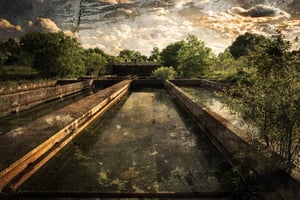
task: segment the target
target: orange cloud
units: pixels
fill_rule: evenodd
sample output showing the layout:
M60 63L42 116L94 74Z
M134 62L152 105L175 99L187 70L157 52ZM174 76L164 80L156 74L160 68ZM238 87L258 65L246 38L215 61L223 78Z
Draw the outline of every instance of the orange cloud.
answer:
M215 30L221 33L230 38L234 38L238 35L247 32L252 32L260 34L267 34L274 33L278 29L282 28L285 25L291 23L295 26L299 27L298 22L293 22L289 20L290 15L287 13L281 10L260 5L247 10L240 7L234 7L230 9L225 12L219 13L212 15L207 15L203 13L202 15L198 15L186 16L194 25L207 27Z
M16 39L20 37L26 33L27 32L37 31L38 32L58 32L62 30L56 26L58 25L56 25L51 19L45 18L37 18L34 22L30 21L28 22L28 26L23 28L20 26L11 24L8 20L0 18L0 41L4 41L8 39L8 38L12 38ZM64 31L63 32L68 36L74 36L74 33L68 30Z
M8 20L1 18L0 21L0 40L7 40L9 38L17 38L21 36L25 32L21 27L21 26L11 24Z
M60 30L57 26L51 19L45 18L37 18L35 22L29 21L28 26L30 31L34 31L51 32L59 32Z
M130 0L98 0L98 2L103 2L113 4L126 3L130 3Z
M23 31L21 27L20 26L12 25L8 20L1 18L0 21L0 29L3 31L11 32L16 31Z

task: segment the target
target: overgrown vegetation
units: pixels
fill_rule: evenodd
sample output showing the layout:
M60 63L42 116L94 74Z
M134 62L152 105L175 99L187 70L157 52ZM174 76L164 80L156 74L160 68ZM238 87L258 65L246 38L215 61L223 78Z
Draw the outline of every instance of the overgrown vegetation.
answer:
M255 77L251 84L246 84L240 83L230 89L227 95L228 99L227 104L236 111L251 125L259 129L258 134L255 139L264 143L267 147L276 152L286 159L288 164L292 164L298 158L300 151L300 82L299 51L292 53L290 43L284 40L282 34L277 34L261 43L259 43L250 50L247 55L248 62L252 67L256 69ZM233 98L234 94L238 94L239 98Z
M10 71L19 71L9 76L5 76L6 71L2 71L1 81L7 81L18 80L22 78L33 80L36 78L66 78L90 75L94 75L96 76L105 74L110 72L111 64L115 61L115 57L108 55L98 48L92 49L83 49L80 43L74 38L67 36L63 32L53 33L31 32L21 37L19 42L11 39L5 42L0 43L0 66L6 66L2 69L10 69ZM34 72L34 73L29 76L28 74L28 70Z
M175 75L176 75L176 71L172 68L174 67L167 67L161 66L163 67L157 68L157 69L153 71L153 76L158 79L161 80L170 80L174 79Z
M285 160L286 167L290 167L297 162L299 162L300 142L300 50L292 50L290 42L286 41L280 32L268 38L261 35L247 33L238 37L225 51L216 56L200 41L194 36L189 36L186 40L171 44L161 51L161 62L169 66L167 63L172 63L178 74L184 77L197 77L206 78L228 83L233 86L223 97L227 99L226 104L235 112L245 119L250 126L254 127L258 130L256 134L252 135L253 139L253 144L264 143L266 148L281 155Z

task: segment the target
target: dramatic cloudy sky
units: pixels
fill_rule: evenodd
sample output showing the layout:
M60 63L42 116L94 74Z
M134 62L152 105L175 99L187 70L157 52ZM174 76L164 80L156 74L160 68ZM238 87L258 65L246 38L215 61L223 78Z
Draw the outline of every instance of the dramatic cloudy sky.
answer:
M0 39L4 40L10 37L18 37L27 32L39 30L55 32L61 30L70 35L76 36L85 48L98 47L109 53L116 55L123 49L131 49L139 51L148 56L153 47L163 48L170 43L186 38L188 34L193 34L203 41L217 53L224 50L238 35L248 31L268 35L279 29L285 34L286 38L291 40L300 36L300 0L0 0Z

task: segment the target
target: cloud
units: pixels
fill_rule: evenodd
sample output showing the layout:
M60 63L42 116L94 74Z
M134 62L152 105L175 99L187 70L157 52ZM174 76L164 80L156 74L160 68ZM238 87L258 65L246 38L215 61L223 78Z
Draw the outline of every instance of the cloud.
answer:
M299 27L300 25L298 22L293 21L289 20L290 15L284 11L280 10L280 9L262 5L259 5L249 9L245 9L240 7L233 7L229 9L225 12L216 13L212 15L204 15L186 16L194 25L207 27L217 31L228 37L233 38L237 36L246 32L251 32L261 34L270 34L275 33L277 29L283 29L285 24L293 23L293 26Z
M131 3L131 1L129 0L98 0L98 2L103 2L113 4L120 4L118 3L122 4L127 3Z
M241 15L245 16L254 17L274 17L280 15L287 15L285 16L289 17L289 15L283 11L282 11L279 9L269 6L261 4L259 4L249 9L245 9L238 7L232 10L234 11Z
M0 29L3 30L10 32L8 31L22 31L22 28L20 26L12 25L8 20L1 18L0 21Z
M133 11L129 9L120 8L117 10L126 14L126 15L130 15L133 14Z
M63 31L56 25L57 24L50 19L48 18L37 18L34 22L30 21L28 22L28 26L27 31L29 32L33 31L44 32L56 32ZM63 30L64 34L68 36L74 36L74 33L69 30Z
M247 9L240 7L235 7L234 5L227 9L223 11L216 12L210 9L209 3L206 7L202 8L196 8L180 11L180 15L192 23L196 27L208 28L216 32L222 36L222 38L227 38L232 41L239 35L249 32L263 35L268 36L277 33L277 29L281 31L287 40L292 41L293 44L295 48L300 47L300 41L296 42L293 41L296 37L300 38L300 20L295 20L291 18L290 14L276 7L269 6L260 4L254 6ZM186 12L188 11L194 11L192 12Z
M21 27L21 26L11 24L8 20L1 18L0 21L0 40L7 40L9 38L17 38L24 34L24 30Z
M34 32L32 31L41 32L57 32L62 31L51 19L45 18L38 18L33 22L34 21L29 21L27 27L22 27L18 25L14 25L9 22L8 20L0 18L0 41L5 41L10 38L12 38L16 39L20 37L28 32ZM66 31L63 31L65 35L70 36L75 36L74 33L68 30L64 30Z
M91 48L98 47L110 54L117 55L122 49L130 49L138 51L145 55L149 55L153 47L157 47L161 49L165 48L168 44L184 39L190 34L198 36L201 40L205 41L208 46L219 52L225 48L217 43L224 43L229 44L229 42L223 40L218 33L207 28L195 26L187 20L167 9L161 7L153 9L149 12L144 12L134 18L123 18L112 22L114 23L100 22L94 23L92 27L79 30L78 35L82 43L85 48Z
M51 19L45 18L37 18L34 22L30 21L29 21L28 25L29 31L33 31L50 32L59 32L60 30L57 26Z

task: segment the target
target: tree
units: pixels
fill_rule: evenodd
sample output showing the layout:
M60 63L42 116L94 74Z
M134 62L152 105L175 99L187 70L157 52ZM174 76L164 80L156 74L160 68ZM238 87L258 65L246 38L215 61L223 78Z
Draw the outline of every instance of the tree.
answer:
M99 54L95 53L91 53L87 52L85 58L84 58L86 70L87 71L87 75L101 75L105 73L105 67L107 63L107 61L105 57Z
M107 54L101 49L97 47L93 49L92 48L88 49L87 50L88 53L93 53L97 54L101 56L105 59L104 71L102 72L99 73L101 74L106 73L110 73L112 71L112 67L115 62L119 62L124 61L119 57L117 57Z
M255 48L255 46L261 44L259 43L264 43L267 39L267 38L261 35L260 35L249 33L248 32L243 35L238 36L234 42L233 42L229 48L229 50L232 55L235 59L239 58L239 57L248 55L249 51L253 51Z
M63 32L55 33L51 33L33 32L27 34L20 39L20 44L23 50L33 55L33 67L38 70L41 75L47 77L58 77L77 76L81 74L85 73L84 63L82 58L83 50L82 48L75 38L67 37Z
M233 57L227 48L224 52L218 54L218 55L215 61L215 67L217 70L221 70L224 74L225 73L229 71L234 70L236 69L235 65L235 61Z
M278 33L264 43L262 43L251 52L251 58L257 69L256 78L251 86L241 84L231 90L231 93L239 94L240 98L232 98L229 104L250 124L258 129L259 134L257 139L264 142L269 148L278 153L288 161L291 164L300 152L300 120L299 116L300 112L300 88L299 55L290 53L290 43L284 40L282 34Z
M210 65L213 57L213 54L211 49L205 46L204 42L199 40L198 39L197 37L193 35L189 35L181 48L178 53L178 59L179 65L178 72L179 70L181 76L186 77L194 77L203 76L209 68Z
M175 75L176 75L176 71L172 68L174 67L167 67L161 66L163 67L157 68L157 69L153 71L153 76L160 80L170 80L174 79Z
M7 55L3 52L0 52L0 66L4 64L7 60L8 59Z
M179 51L182 47L184 43L184 41L179 41L177 42L169 44L166 48L165 48L161 51L160 56L162 65L165 66L169 67L172 66L176 71L179 65L178 58L178 53Z
M158 48L156 47L155 46L151 52L151 55L150 55L148 60L151 61L156 62L160 62L161 60L160 52Z
M3 59L5 58L5 62L4 60L1 61L4 61L3 64L10 65L19 64L23 64L20 59L21 51L21 49L19 45L14 39L10 38L8 40L0 44L0 51Z
M147 57L141 54L140 52L132 50L125 49L125 50L120 51L119 56L120 57L122 61L129 62L146 62L147 58Z

